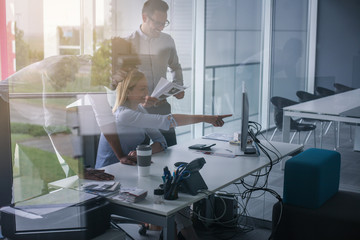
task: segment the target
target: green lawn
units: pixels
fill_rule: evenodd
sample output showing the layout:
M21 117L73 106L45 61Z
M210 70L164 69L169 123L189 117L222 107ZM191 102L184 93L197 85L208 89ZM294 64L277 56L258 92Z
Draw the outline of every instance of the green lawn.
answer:
M47 151L34 147L25 146L23 142L46 135L44 129L40 126L26 124L12 123L11 147L12 151L14 186L14 198L15 202L21 201L48 192L47 184L50 182L65 178L66 175L71 176L78 172L78 160L73 158L70 156L62 156L66 163L65 166L61 165L55 153ZM65 173L64 169L70 169L70 171Z

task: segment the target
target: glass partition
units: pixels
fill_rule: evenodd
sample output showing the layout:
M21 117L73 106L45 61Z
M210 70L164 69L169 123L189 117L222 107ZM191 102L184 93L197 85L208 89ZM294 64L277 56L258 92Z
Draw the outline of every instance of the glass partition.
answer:
M277 0L273 2L273 9L272 46L271 70L270 83L270 97L279 96L297 101L296 91L301 90L305 90L307 86L308 41L308 0L297 1L293 3L286 0ZM270 118L270 126L273 126L273 109L271 105Z
M259 122L259 101L261 98L261 61L262 45L261 40L263 32L262 23L263 2L260 0L241 0L243 1L230 0L223 2L212 0L206 1L206 32L205 43L206 47L205 58L205 87L204 100L205 98L204 110L205 114L220 114L233 113L233 116L224 127L220 129L209 126L205 126L205 134L217 131L232 133L235 131L240 131L241 106L242 82L245 82L246 90L248 92L250 107L250 116L252 120Z
M49 183L64 178L81 174L81 169L85 166L94 166L100 133L99 124L86 94L104 96L109 102L114 90L112 83L115 68L118 63L118 51L128 51L113 42L123 39L138 28L142 22L141 10L145 0L27 0L6 0L6 31L9 44L8 55L11 76L2 82L8 87L9 96L5 99L10 105L11 150L13 169L13 202L19 202L51 191ZM166 0L169 5L168 18L171 24L163 30L173 37L183 72L184 84L187 88L184 99L168 98L173 113L194 113L195 95L204 100L203 114L222 114L233 113L232 117L227 119L224 128L215 128L208 124L204 125L203 133L222 132L231 134L240 129L242 83L244 82L248 93L250 106L250 120L261 122L261 113L264 102L262 94L268 90L270 97L278 95L294 99L296 90L305 90L307 78L308 1L272 0L272 24L270 36L264 36L264 5L264 0L204 0L205 9L196 9L197 0ZM195 20L195 16L204 16L204 44L195 45L197 32L194 26L202 26ZM193 136L191 126L176 128L178 143L184 143ZM206 62L199 71L204 71L204 79L195 79L193 66L200 57ZM271 59L264 60L264 37L271 42ZM263 79L262 66L270 62L270 79ZM204 54L195 57L195 46L204 48ZM201 90L194 88L194 82L203 84ZM272 127L272 111L270 107L268 118ZM167 77L171 80L171 73L167 71Z
M6 5L6 18L8 29L8 41L14 40L12 49L15 53L12 57L15 64L13 74L3 82L9 89L8 101L10 108L11 142L11 150L13 162L13 201L17 202L50 192L49 183L78 174L84 166L94 166L99 138L100 130L90 106L84 99L85 94L97 94L102 95L111 94L113 74L119 52L124 50L120 40L139 28L142 21L141 11L144 1L106 0L87 1L83 0L46 1L38 0L30 0L25 3L17 0L7 0ZM168 98L174 113L190 113L192 97L192 67L193 1L189 0L174 1L167 1L169 5L168 18L171 24L163 31L174 38L180 62L183 69L184 85L190 87L186 90L185 99ZM187 134L190 138L190 127L181 127L176 130L178 135ZM170 72L167 77L172 81Z

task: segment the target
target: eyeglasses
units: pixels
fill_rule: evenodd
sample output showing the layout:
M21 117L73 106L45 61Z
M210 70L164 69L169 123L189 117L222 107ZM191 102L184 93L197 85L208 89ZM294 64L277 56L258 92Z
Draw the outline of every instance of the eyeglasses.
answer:
M170 23L169 20L166 20L165 23L157 21L156 21L149 16L147 17L158 27L165 27L169 26Z

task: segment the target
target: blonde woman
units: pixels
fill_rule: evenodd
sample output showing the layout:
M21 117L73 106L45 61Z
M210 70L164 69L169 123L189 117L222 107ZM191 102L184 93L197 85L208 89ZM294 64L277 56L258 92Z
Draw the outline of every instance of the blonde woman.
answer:
M180 126L204 122L211 124L216 127L221 127L224 123L223 118L232 116L233 114L212 116L213 115L200 115L170 114L166 115L150 114L146 112L146 108L153 106L159 101L155 98L148 96L148 90L147 81L143 73L135 69L131 69L124 75L124 79L120 81L116 89L116 101L113 110L114 116L122 150L125 154L132 157L136 157L136 147L144 141L147 134L152 140L152 152L155 153L165 150L167 147L166 141L159 129L167 130L172 127ZM102 167L119 162L115 154L103 135L101 135L99 145L96 163L96 168ZM126 162L134 165L137 163L135 162Z

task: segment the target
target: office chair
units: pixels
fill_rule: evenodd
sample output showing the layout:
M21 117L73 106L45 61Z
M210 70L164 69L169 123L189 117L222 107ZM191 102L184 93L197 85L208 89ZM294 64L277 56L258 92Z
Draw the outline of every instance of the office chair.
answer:
M325 136L330 128L332 124L332 121L321 120L309 119L304 119L305 122L315 123L315 125L317 121L319 121L321 126L320 133L320 148L322 148L322 144L323 136ZM297 91L296 94L300 102L305 102L321 98L321 96L313 94L308 92L302 91ZM334 124L334 134L336 134L336 127ZM335 140L334 139L336 147L336 135L334 136ZM326 125L326 129L324 132L323 130Z
M336 93L340 93L352 90L356 89L352 87L351 87L338 83L334 83L334 88L336 89Z
M298 103L289 99L277 96L273 96L270 100L274 107L274 120L276 127L270 139L271 141L277 131L278 130L282 131L283 121L283 108L289 106L290 106ZM300 143L300 132L309 132L307 136L304 141L304 145L306 143L312 131L314 132L314 145L316 148L316 135L315 133L316 125L308 123L303 123L299 122L299 120L296 121L291 118L290 119L290 131L294 131L295 132L291 138L290 143L292 142L296 134L298 133L299 138L298 142Z
M316 87L316 92L320 95L318 96L325 97L330 96L335 94L335 91L322 87L318 87L320 86Z
M307 92L303 91L297 91L296 94L300 102L304 102L314 100L320 98L320 96Z

